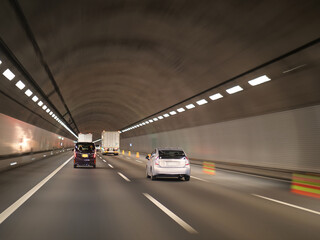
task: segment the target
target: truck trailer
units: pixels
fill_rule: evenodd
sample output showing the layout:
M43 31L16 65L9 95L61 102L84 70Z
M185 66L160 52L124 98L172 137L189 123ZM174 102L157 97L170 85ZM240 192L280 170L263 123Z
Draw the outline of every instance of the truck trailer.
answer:
M85 134L79 133L78 138L78 142L90 142L91 144L92 140L92 135L90 132L89 134Z
M112 154L117 155L119 154L120 138L120 133L117 131L104 131L102 132L101 141L101 153L105 155L108 154Z

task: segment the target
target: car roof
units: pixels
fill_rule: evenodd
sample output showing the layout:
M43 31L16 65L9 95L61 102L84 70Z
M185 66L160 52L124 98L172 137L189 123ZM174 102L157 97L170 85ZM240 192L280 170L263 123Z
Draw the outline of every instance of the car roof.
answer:
M168 150L172 150L185 151L181 148L175 147L166 147L164 148L158 148L157 147L158 151Z

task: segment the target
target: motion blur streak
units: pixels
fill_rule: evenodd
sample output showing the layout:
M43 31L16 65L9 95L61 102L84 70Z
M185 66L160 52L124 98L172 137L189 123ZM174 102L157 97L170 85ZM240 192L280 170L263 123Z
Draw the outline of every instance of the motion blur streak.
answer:
M299 194L317 198L320 198L320 177L315 175L314 175L313 175L293 174L292 180L291 191L291 192Z

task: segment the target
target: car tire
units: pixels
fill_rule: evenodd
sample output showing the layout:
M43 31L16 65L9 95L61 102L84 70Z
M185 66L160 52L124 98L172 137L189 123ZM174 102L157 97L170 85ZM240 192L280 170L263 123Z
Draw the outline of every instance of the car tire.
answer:
M190 180L190 176L189 175L185 175L184 177L185 181L189 181Z
M155 176L151 175L151 179L152 181L156 180L156 176L154 175Z
M78 165L74 164L74 168L77 168L77 166Z
M96 164L95 165L94 163L93 168L96 168Z

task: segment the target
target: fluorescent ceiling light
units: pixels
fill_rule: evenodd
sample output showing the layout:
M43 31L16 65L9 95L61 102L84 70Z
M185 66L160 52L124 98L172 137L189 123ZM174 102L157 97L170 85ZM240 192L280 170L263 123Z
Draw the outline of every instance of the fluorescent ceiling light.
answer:
M2 64L2 61L0 59L0 64Z
M145 122L143 122L142 125L145 125Z
M257 78L253 79L247 82L251 85L254 86L255 86L271 80L268 76L264 75L262 76L261 76Z
M179 112L180 114L180 112L184 112L186 110L184 108L180 108L176 110Z
M20 79L16 84L16 85L21 91L25 86L25 85Z
M43 103L42 101L39 101L38 104L40 107L44 104Z
M29 89L27 90L26 90L25 94L29 97L34 93Z
M46 111L48 114L50 111L49 107Z
M195 105L191 104L190 104L185 107L188 109L190 109L195 108Z
M153 118L154 121L158 121L158 118Z
M43 105L42 109L45 110L47 109L47 106L45 105Z
M160 120L164 118L163 116L158 116L159 121Z
M170 115L166 113L167 114L162 115L167 118L167 117L171 116Z
M216 100L219 99L223 97L220 93L215 94L208 97L212 100Z
M171 110L170 115L174 115L177 114L176 111L172 111Z
M203 105L209 102L206 101L208 100L202 99L196 102L198 105Z
M149 124L148 120L147 122L146 120L145 124Z
M148 121L151 123L154 121L151 119Z
M49 114L51 116L53 114L52 110Z
M39 98L36 96L35 96L31 99L35 102L37 102Z
M236 86L235 86L226 90L229 94L234 94L235 93L243 90L243 88L238 85Z
M11 81L15 76L15 75L8 69L4 71L3 74L7 79Z

